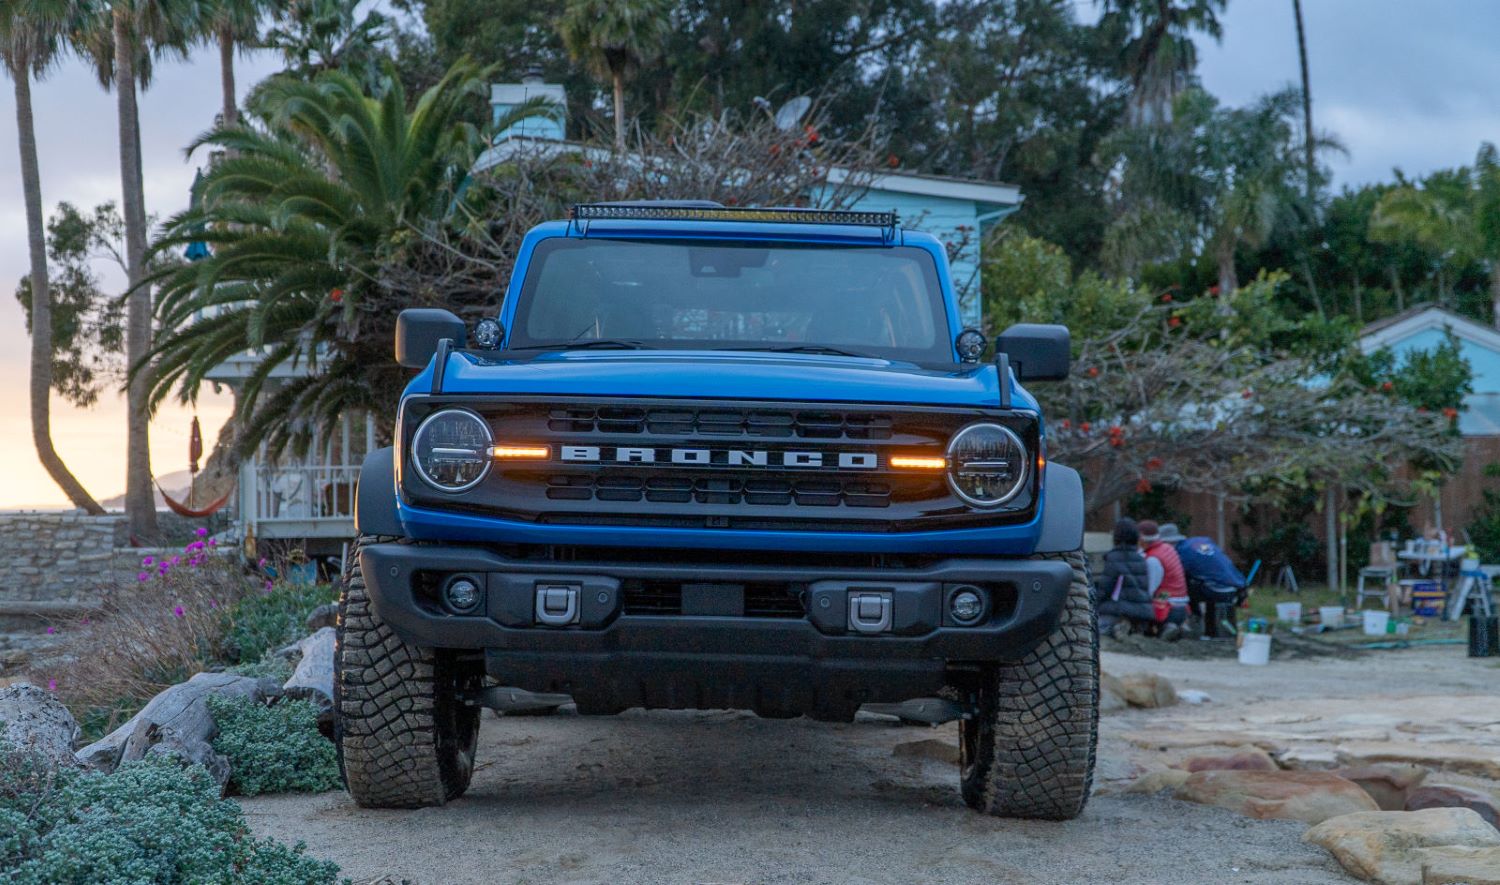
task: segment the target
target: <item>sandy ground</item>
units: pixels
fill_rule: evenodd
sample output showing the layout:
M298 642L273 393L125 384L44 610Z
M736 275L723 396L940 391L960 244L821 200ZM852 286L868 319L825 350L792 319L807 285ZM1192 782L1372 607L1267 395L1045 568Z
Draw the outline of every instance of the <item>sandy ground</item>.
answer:
M1351 881L1323 851L1301 844L1302 823L1249 820L1215 808L1114 792L1149 763L1125 735L1186 719L1233 718L1247 709L1275 711L1277 699L1367 698L1372 709L1427 695L1494 697L1500 676L1496 661L1467 661L1460 647L1382 653L1358 658L1278 661L1265 668L1242 667L1230 660L1160 660L1106 653L1105 668L1113 673L1156 672L1213 696L1212 704L1110 715L1103 721L1099 789L1081 819L1061 824L997 820L973 814L960 803L955 766L935 759L893 755L895 745L927 739L955 740L952 726L934 729L902 727L872 716L845 725L763 720L740 713L633 712L617 717L493 718L486 713L481 735L480 766L467 796L443 808L404 812L358 810L343 794L259 798L240 802L256 834L307 843L312 854L337 861L354 881L654 883L1188 883L1319 883Z

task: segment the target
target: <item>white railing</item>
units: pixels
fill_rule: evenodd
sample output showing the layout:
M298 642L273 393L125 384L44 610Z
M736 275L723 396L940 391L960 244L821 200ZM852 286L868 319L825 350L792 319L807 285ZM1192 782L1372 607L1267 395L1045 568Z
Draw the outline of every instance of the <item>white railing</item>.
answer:
M254 469L252 517L254 523L295 520L353 519L355 497L354 493L359 471L359 465L304 465L286 466L256 465Z

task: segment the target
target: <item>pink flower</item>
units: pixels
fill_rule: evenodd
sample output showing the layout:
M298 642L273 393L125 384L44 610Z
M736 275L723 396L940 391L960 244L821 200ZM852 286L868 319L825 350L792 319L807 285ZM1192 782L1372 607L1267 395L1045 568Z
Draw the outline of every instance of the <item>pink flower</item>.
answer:
M202 538L206 536L208 532L205 527L200 527L195 530L196 537Z
M57 682L55 678L48 680L48 690L55 692L57 688Z
M185 617L185 613L184 608L180 605L173 607L173 612L174 616L180 619Z
M212 610L217 608L217 604L216 600L210 599L209 602L209 606Z
M262 557L257 562L257 567L262 569L266 567L267 562L266 558Z
M84 626L89 626L91 623L91 619L86 617L82 619L81 624Z
M269 593L273 588L273 583L269 578L265 582L263 592Z
M212 548L217 546L217 540L214 538L209 538L207 541L207 546Z
M175 566L175 565L179 565L181 561L181 557L174 555L171 560L171 564Z
M142 561L142 567L150 567L156 564L154 557L150 556L146 556Z
M189 544L184 549L189 552L201 550L205 548L205 542L201 541L196 541Z
M138 582L144 582L150 580L150 574L145 571L138 573Z
M45 631L47 635L54 635L56 632L56 627L48 626Z

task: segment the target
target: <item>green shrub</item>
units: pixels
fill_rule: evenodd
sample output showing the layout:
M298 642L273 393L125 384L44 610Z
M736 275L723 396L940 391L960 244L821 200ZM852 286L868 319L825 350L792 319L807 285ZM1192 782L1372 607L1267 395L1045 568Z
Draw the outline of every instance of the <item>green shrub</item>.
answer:
M250 594L229 609L223 648L229 663L252 663L258 661L267 653L299 640L307 634L306 618L319 606L336 601L338 592L336 587L329 585L298 585L278 583L263 591Z
M341 787L335 747L317 731L317 707L307 700L286 700L269 707L242 697L211 697L207 703L221 734L212 742L215 750L228 758L231 766L230 789L246 796L268 793L329 791Z
M294 671L294 664L285 657L272 654L266 654L258 660L234 665L228 668L229 671L238 675L259 678L271 677L283 683L290 678Z
M338 866L305 856L301 843L292 849L271 839L255 840L249 833L237 804L220 798L217 784L200 767L182 767L168 759L125 763L114 774L68 771L49 773L0 739L0 880L21 885L110 882L127 883L173 883L248 882L296 885L335 882Z

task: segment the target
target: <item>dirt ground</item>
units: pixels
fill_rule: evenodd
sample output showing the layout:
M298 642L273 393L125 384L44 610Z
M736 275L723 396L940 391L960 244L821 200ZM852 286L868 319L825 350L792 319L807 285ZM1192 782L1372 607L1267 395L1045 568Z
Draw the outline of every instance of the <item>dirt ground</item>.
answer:
M1319 698L1369 699L1370 710L1418 702L1425 696L1474 696L1476 704L1493 704L1500 678L1500 662L1467 660L1461 648L1429 648L1359 655L1281 660L1263 668L1243 667L1229 659L1155 659L1106 652L1108 672L1161 672L1180 688L1206 691L1211 703L1113 714L1103 720L1098 790L1081 819L1062 824L997 820L969 812L958 798L956 767L947 761L892 752L900 744L931 739L953 744L955 729L902 727L875 716L844 725L763 720L741 713L632 712L618 717L493 718L485 714L478 770L467 796L443 808L404 812L359 810L342 794L257 798L240 802L256 834L307 843L312 854L337 861L354 880L429 883L1081 883L1350 883L1325 852L1299 842L1305 826L1296 822L1252 821L1221 810L1155 797L1121 794L1117 790L1151 763L1133 736L1156 727L1242 722L1246 713Z

